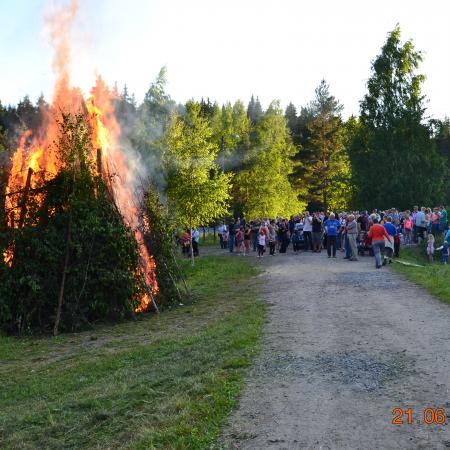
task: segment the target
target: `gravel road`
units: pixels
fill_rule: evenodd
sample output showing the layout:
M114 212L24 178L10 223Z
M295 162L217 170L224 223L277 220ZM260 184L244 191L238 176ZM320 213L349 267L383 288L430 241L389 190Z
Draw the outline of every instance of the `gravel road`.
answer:
M386 268L375 270L373 258L366 257L357 262L344 261L341 254L329 260L323 252L319 254L308 253L267 256L258 262L264 269L259 278L264 298L269 306L262 343L262 350L249 373L238 407L231 416L220 440L220 446L232 449L380 449L450 448L450 306L443 304L426 292ZM443 425L424 423L423 410L442 407L449 416ZM392 425L394 407L412 408L413 423L400 425Z

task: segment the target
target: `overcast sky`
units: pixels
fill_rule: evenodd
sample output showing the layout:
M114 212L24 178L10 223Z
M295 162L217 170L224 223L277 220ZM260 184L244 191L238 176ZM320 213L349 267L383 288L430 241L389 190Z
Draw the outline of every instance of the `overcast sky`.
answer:
M167 66L168 92L178 102L209 97L220 102L242 100L247 103L252 94L258 95L265 108L272 99L280 99L284 107L291 100L298 108L312 99L315 88L323 77L329 82L333 94L345 105L345 116L357 112L370 72L371 61L379 53L389 31L399 22L404 40L411 38L418 49L425 53L421 71L427 78L423 89L428 99L428 114L439 119L450 114L450 2L443 0L425 1L407 0L339 0L304 1L300 0L79 0L80 8L73 34L72 82L88 92L98 72L110 83L127 84L139 102L162 66ZM27 93L34 101L42 91L47 98L51 97L54 78L51 65L52 51L45 26L45 16L55 5L65 5L67 1L29 0L0 0L1 21L0 34L0 99L4 104L15 103Z

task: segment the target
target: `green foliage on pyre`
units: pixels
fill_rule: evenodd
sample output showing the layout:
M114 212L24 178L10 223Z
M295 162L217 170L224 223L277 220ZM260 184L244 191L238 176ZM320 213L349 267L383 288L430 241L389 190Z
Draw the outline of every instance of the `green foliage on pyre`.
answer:
M177 250L174 237L176 232L173 219L170 215L167 207L161 202L159 193L155 185L150 183L144 194L142 205L143 224L144 240L146 245L155 261L156 267L156 276L158 283L158 307L163 309L172 307L182 300L180 291L178 290L177 285L182 275L176 261L175 256Z
M16 228L7 227L1 234L1 251L12 250L14 255L10 265L0 261L0 328L9 333L49 332L54 328L64 271L65 277L59 330L70 331L79 329L99 320L115 320L132 315L144 290L144 284L139 272L139 256L137 243L131 230L126 226L107 185L96 173L91 157L93 153L90 132L83 115L73 116L63 114L60 123L60 140L54 144L63 167L54 179L41 182L37 189L31 189L26 201L27 211L23 226Z

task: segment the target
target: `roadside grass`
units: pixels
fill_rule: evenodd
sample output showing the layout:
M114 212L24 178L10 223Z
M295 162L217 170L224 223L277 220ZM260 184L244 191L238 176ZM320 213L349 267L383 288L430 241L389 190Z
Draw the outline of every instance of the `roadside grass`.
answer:
M207 449L217 436L224 418L236 404L245 371L257 352L264 316L264 304L257 299L255 275L257 271L248 260L212 256L198 259L194 268L188 261L182 261L190 284L198 298L196 303L154 316L143 317L136 321L97 327L92 331L49 338L17 338L0 337L0 449L153 449L157 448L180 449Z
M426 253L426 248L423 245L414 247L402 247L399 259L424 266L425 267L416 267L406 266L399 264L392 264L395 270L405 275L410 280L422 286L445 303L450 303L450 286L449 282L450 276L450 266L440 263L440 252L435 252L435 259L434 263L429 263Z

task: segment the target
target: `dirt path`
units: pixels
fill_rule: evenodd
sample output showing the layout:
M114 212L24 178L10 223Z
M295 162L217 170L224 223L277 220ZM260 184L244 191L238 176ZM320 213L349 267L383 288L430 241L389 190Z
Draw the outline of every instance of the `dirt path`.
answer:
M366 257L357 262L343 261L341 253L335 261L323 254L279 255L258 261L266 269L260 276L264 297L269 306L261 352L249 374L238 409L232 415L220 441L226 449L375 449L450 448L450 425L447 418L444 425L428 425L423 423L423 409L444 407L450 419L450 307L387 269L375 270L373 259ZM396 407L413 408L413 423L393 426L391 410Z

